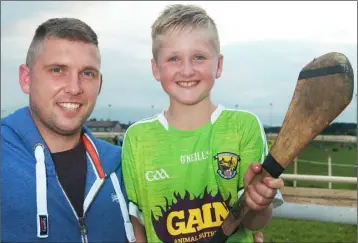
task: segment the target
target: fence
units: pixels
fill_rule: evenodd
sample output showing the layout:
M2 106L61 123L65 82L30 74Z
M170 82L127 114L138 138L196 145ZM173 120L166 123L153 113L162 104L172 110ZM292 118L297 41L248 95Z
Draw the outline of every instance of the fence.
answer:
M316 161L300 160L297 158L294 159L293 164L293 174L286 174L282 175L282 178L288 180L293 180L293 187L297 187L297 180L311 181L322 182L328 182L328 188L331 189L332 187L332 182L337 183L345 183L356 184L357 182L357 178L355 177L344 177L332 176L332 166L337 166L346 167L357 168L357 165L343 164L332 164L332 160L331 155L329 155L327 161L327 163ZM298 162L303 163L310 163L314 164L327 165L328 167L328 176L308 175L298 175L297 171L299 170L297 168Z

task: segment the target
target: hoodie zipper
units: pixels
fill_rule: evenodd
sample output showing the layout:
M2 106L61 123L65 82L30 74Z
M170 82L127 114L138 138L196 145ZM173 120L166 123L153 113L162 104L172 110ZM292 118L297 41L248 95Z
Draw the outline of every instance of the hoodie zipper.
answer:
M87 230L84 219L85 215L85 212L83 212L83 217L78 217L78 216L66 194L59 180L57 174L56 176L57 180L60 187L67 200L70 205L75 216L79 224L80 231L82 240L82 243L88 243L87 234Z
M81 232L82 240L83 243L88 243L87 236L87 231L86 226L84 221L84 217L79 217L79 223Z

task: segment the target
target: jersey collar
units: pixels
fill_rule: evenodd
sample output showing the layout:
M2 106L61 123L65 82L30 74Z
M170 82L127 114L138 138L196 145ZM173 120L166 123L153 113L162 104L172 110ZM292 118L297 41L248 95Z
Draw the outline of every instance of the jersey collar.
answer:
M217 107L214 111L211 116L211 123L214 124L224 109L225 108L221 105L219 103ZM169 130L169 125L167 120L164 114L167 110L168 109L164 109L158 116L158 119L162 126L167 130Z

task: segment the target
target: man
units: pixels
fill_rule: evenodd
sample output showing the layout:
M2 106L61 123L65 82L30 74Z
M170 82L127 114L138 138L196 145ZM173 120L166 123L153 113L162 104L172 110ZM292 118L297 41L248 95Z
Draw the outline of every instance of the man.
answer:
M2 186L1 213L1 242L131 242L135 241L127 209L127 200L121 175L120 148L95 138L83 124L93 111L102 83L100 55L96 33L86 24L78 19L69 18L49 19L37 28L27 54L26 63L19 67L19 81L22 91L29 96L29 106L19 109L2 121L1 128L2 159L1 182Z

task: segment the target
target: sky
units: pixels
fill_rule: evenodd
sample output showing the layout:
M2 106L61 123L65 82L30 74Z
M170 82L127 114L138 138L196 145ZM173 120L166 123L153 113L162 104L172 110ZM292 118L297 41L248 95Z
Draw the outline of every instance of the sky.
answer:
M334 122L357 122L357 1L316 2L312 1L302 2L224 2L196 2L190 2L203 7L216 23L220 34L221 51L224 56L224 65L222 77L216 80L212 93L212 102L231 108L237 108L255 113L265 125L281 126L289 105L296 85L299 72L313 59L329 52L340 52L346 55L353 66L355 79L354 96L352 102ZM118 120L124 123L136 121L160 112L168 106L168 98L157 81L152 76L150 63L151 57L151 25L166 6L176 3L189 3L184 1L132 2L117 1L105 2L63 2L59 1L45 2L18 1L10 2L1 1L1 115L5 116L17 109L28 104L28 96L22 93L18 80L18 68L25 60L28 48L38 25L50 18L59 17L73 17L81 19L92 27L98 35L102 61L102 71L104 79L102 90L91 118Z

